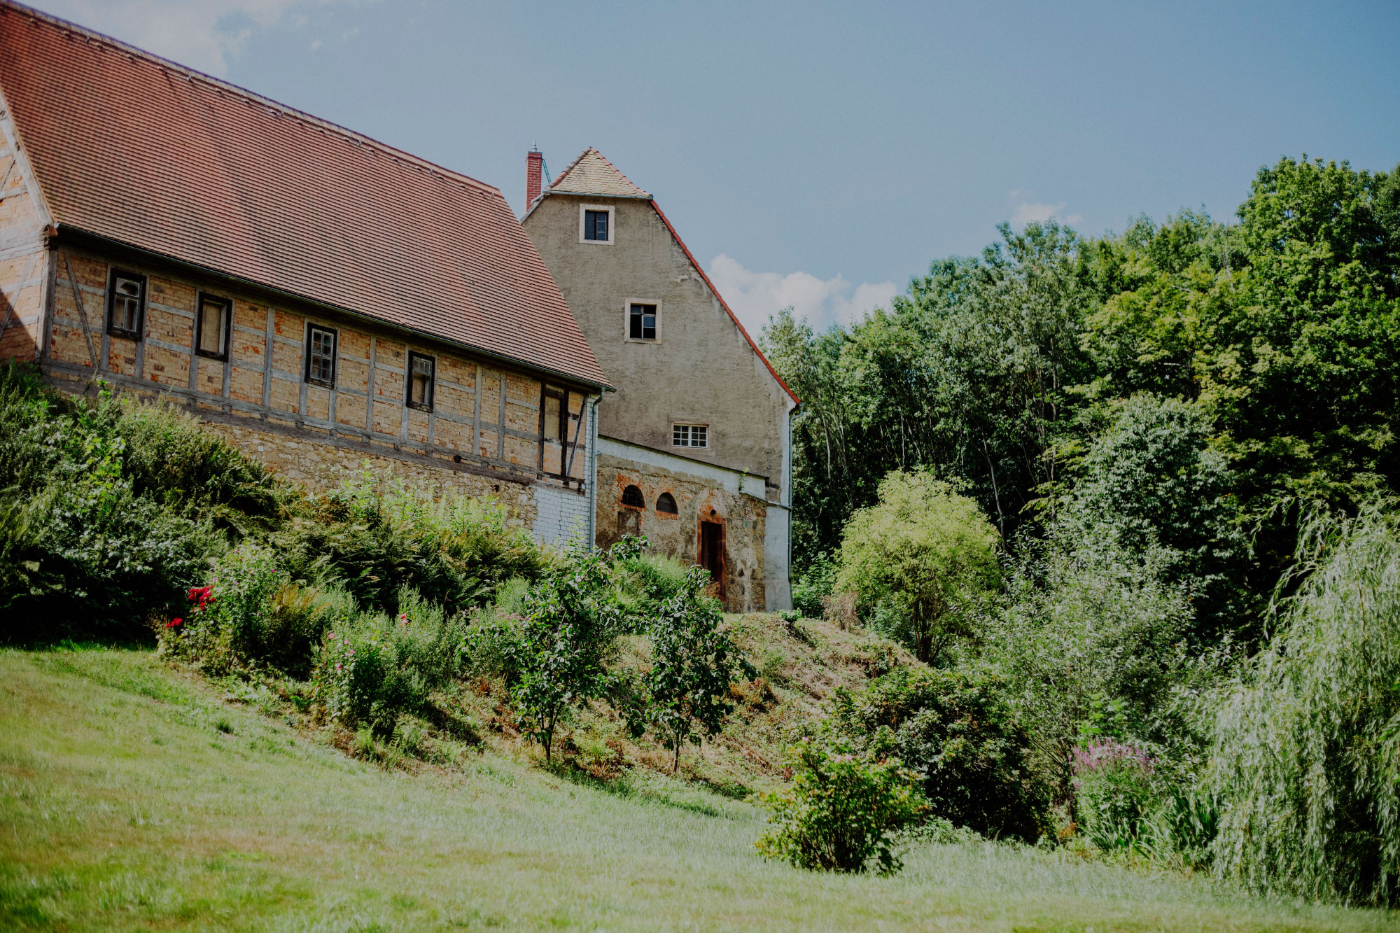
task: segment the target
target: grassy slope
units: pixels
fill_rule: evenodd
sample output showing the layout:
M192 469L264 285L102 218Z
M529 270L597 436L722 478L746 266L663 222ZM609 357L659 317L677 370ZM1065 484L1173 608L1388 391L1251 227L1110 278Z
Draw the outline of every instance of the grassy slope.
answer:
M987 844L921 847L910 853L904 874L890 879L809 874L757 859L751 846L763 823L753 808L665 778L638 779L629 795L571 783L490 751L457 771L389 772L308 742L282 722L224 702L217 688L166 668L149 653L117 651L31 653L0 651L0 929L218 929L327 930L580 927L614 929L993 929L1363 930L1386 926L1391 915L1259 902L1214 891L1202 881L1147 875L1044 853Z

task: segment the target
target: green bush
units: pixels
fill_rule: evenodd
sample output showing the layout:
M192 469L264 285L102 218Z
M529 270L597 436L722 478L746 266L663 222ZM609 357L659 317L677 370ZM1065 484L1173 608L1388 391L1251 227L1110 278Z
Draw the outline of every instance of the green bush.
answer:
M897 834L917 824L926 809L916 775L895 759L879 759L856 751L844 743L829 744L806 737L789 749L787 760L794 773L792 785L784 791L760 795L760 800L769 810L770 831L755 843L764 856L786 860L800 868L860 873L873 865L880 873L891 873L903 867L896 851Z
M138 493L125 469L130 447L115 429L118 407L109 397L91 403L65 399L48 390L26 369L10 365L0 370L0 612L7 621L3 635L9 638L55 638L77 634L127 638L143 634L145 620L153 614L178 609L184 589L201 578L208 558L223 549L223 541L205 516L179 514Z
M956 493L953 486L928 474L893 471L880 483L878 504L855 512L844 531L836 590L856 593L867 618L878 605L883 607L880 632L905 644L925 663L938 661L957 638L973 634L970 625L980 599L994 590L999 582L998 534L974 500Z
M1159 805L1153 782L1155 759L1142 748L1113 739L1092 741L1087 747L1075 750L1074 768L1078 824L1081 832L1094 846L1105 851L1141 848L1150 834L1148 825Z
M458 673L459 651L467 627L461 615L446 616L438 605L425 601L414 592L406 589L397 596L401 612L396 616L368 612L334 624L321 644L315 672L316 690L330 717L349 726L366 725L385 737L391 736L401 714L421 712L431 692L446 685Z
M537 578L549 564L549 556L524 529L511 527L505 509L496 503L457 496L437 503L397 485L382 494L368 476L362 482L345 486L332 495L315 500L271 538L273 545L284 555L288 569L295 578L338 586L352 594L360 604L389 612L397 611L395 600L400 589L408 586L453 614L489 602L497 586L514 577Z
M731 707L730 686L744 676L752 678L756 672L744 661L722 625L723 617L718 601L704 594L713 581L704 567L691 567L683 581L684 589L666 600L648 627L651 643L651 666L642 677L648 721L661 733L663 744L674 750L673 772L679 769L681 749L687 741L699 743L702 737L716 735Z
M794 577L792 584L792 597L794 610L806 618L822 618L825 608L823 600L834 592L838 565L826 552L820 552L803 568Z
M877 756L895 756L922 775L922 787L932 815L983 834L1036 841L1045 823L1046 799L1041 783L1029 765L1030 739L1011 714L1003 697L1004 685L992 676L977 672L903 668L876 679L858 696L842 689L837 693L829 727L852 745Z

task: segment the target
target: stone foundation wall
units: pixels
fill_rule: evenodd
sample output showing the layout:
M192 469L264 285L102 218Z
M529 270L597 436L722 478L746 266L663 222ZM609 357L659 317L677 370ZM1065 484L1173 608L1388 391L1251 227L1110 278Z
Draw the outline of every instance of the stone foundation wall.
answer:
M389 451L377 452L355 449L318 440L307 432L285 433L250 426L206 421L205 427L264 464L284 478L300 484L314 492L325 492L337 488L344 482L361 480L367 471L375 481L389 487L396 482L435 499L453 495L496 500L508 510L510 526L533 530L538 512L534 486L453 469Z

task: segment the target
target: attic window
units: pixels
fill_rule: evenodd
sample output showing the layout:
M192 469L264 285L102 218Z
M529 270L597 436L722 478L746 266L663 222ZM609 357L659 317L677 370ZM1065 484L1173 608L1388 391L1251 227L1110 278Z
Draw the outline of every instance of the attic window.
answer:
M580 242L598 244L613 244L612 208L598 205L585 205L580 208Z
M409 407L425 411L431 411L433 406L435 375L435 359L430 356L409 351L409 372L408 395L406 403Z
M111 335L140 340L142 328L146 282L146 277L114 269L111 275L108 297L108 331Z
M629 309L628 337L632 340L654 341L658 339L658 306L654 304L631 303Z
M226 359L231 309L231 305L228 300L212 296L200 295L198 305L199 309L196 322L196 351L199 356L221 360Z
M673 446L689 448L708 448L708 426L692 424L673 424Z
M333 329L315 325L309 325L308 330L305 378L307 382L334 388L337 332Z

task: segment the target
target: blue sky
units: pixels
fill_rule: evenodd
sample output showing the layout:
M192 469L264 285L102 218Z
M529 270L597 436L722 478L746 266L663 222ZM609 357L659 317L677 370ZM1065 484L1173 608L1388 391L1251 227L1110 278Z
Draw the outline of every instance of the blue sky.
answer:
M852 319L902 288L936 257L974 252L997 237L996 224L1054 217L1089 235L1120 229L1139 212L1159 219L1187 206L1227 219L1245 195L1257 167L1286 155L1347 159L1358 168L1388 170L1400 163L1400 2L1031 4L995 3L477 3L413 0L37 0L36 5L498 185L518 210L523 200L524 153L536 140L556 174L586 146L595 146L659 201L725 296L751 326L788 303L820 325Z

